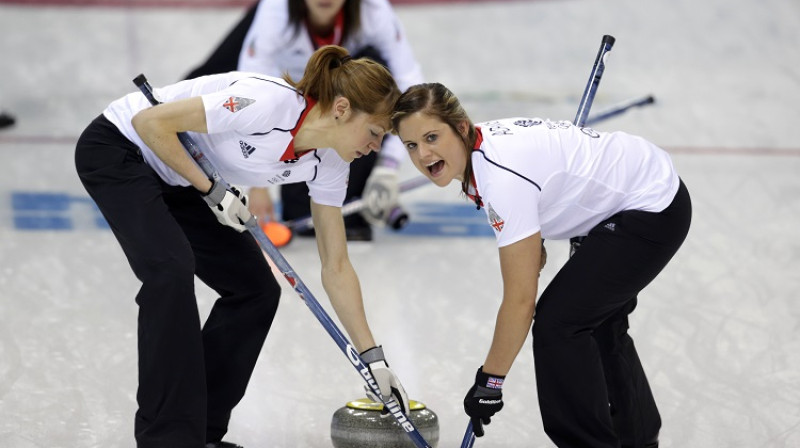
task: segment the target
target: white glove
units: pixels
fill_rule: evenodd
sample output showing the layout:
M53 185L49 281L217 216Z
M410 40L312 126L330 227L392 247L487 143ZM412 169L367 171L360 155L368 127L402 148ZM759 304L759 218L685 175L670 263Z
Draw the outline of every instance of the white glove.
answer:
M252 216L246 205L248 196L238 189L232 186L227 189L222 183L214 182L210 190L203 198L214 213L219 222L241 232L246 231L245 223L250 220Z
M409 407L407 394L405 390L397 377L389 367L385 360L382 346L376 346L360 354L361 358L368 367L380 390L382 396L388 401L390 396L396 401L405 415L408 415ZM376 396L368 386L365 386L367 397L373 401L381 403L380 398ZM384 409L384 414L388 416L388 410Z
M398 186L397 168L378 164L374 167L366 182L362 197L364 204L362 211L362 215L373 224L384 224L393 208L397 206L399 193Z

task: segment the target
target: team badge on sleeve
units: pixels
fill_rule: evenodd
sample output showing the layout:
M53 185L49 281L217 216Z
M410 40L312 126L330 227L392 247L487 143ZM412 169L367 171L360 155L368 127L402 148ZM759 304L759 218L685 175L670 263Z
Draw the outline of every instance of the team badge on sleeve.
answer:
M504 226L504 221L495 211L490 202L487 209L489 221L490 225L498 232L501 232Z
M227 109L232 113L237 112L255 102L255 100L253 99L238 97L228 97L230 98L223 103L223 107Z

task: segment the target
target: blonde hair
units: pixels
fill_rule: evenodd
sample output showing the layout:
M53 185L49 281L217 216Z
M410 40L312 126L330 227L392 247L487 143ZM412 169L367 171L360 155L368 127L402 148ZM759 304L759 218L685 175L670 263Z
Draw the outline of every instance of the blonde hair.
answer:
M462 191L467 193L472 174L471 153L477 139L477 130L456 96L446 87L439 83L425 83L411 86L400 96L395 105L392 120L393 129L397 130L398 126L403 119L415 113L420 112L425 115L436 118L446 124L461 138L464 143L467 158L467 162L462 183ZM465 134L459 131L459 126L467 123L467 130Z
M329 45L320 48L313 53L306 66L302 79L295 81L287 74L282 78L299 91L317 101L320 107L324 110L332 106L336 97L341 96L348 99L352 108L370 115L390 129L392 109L400 93L398 86L390 73L383 65L368 59L352 59L347 50L339 46Z

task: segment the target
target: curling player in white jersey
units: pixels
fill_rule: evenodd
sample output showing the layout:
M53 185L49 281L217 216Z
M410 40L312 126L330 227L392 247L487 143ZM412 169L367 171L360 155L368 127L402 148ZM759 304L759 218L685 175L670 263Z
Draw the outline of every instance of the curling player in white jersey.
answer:
M645 139L620 132L605 133L560 122L531 118L511 118L473 125L457 98L443 85L434 83L414 86L403 93L396 106L392 121L416 168L441 188L456 180L479 209L483 208L497 239L503 283L502 300L497 316L491 347L464 400L464 411L471 417L476 437L484 434L483 426L503 407L502 385L533 324L533 348L539 404L545 431L557 447L628 448L657 447L661 418L628 329L628 316L636 306L639 294L662 270L686 239L691 219L691 200L667 153ZM586 237L577 252L561 268L537 301L539 274L546 260L542 239L567 239L578 236ZM512 382L526 377L518 371Z
M281 290L258 244L242 225L251 217L241 190L213 181L195 164L176 135L188 132L225 181L242 186L261 186L305 181L310 189L323 286L352 343L368 365L384 396L393 396L407 410L407 399L400 383L387 364L367 322L358 278L349 260L341 210L347 183L349 162L376 150L390 126L390 110L400 93L388 70L373 61L351 59L345 48L327 45L313 54L300 81L236 72L183 81L154 91L163 104L152 107L141 92L132 93L112 103L82 134L76 146L76 167L83 184L104 215L142 286L136 298L139 309L138 322L139 376L135 433L138 448L218 448L239 446L221 439L226 434L233 407L241 400L275 314ZM202 329L194 289L195 275L219 295ZM317 348L307 347L310 360Z

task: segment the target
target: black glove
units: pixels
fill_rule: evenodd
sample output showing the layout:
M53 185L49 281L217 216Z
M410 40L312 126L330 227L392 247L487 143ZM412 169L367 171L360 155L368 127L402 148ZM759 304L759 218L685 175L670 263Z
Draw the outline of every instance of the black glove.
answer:
M491 423L490 417L503 408L502 393L502 388L505 376L492 375L484 372L480 367L476 374L475 384L469 390L464 400L464 409L471 419L475 436L480 437L484 436L483 425Z

